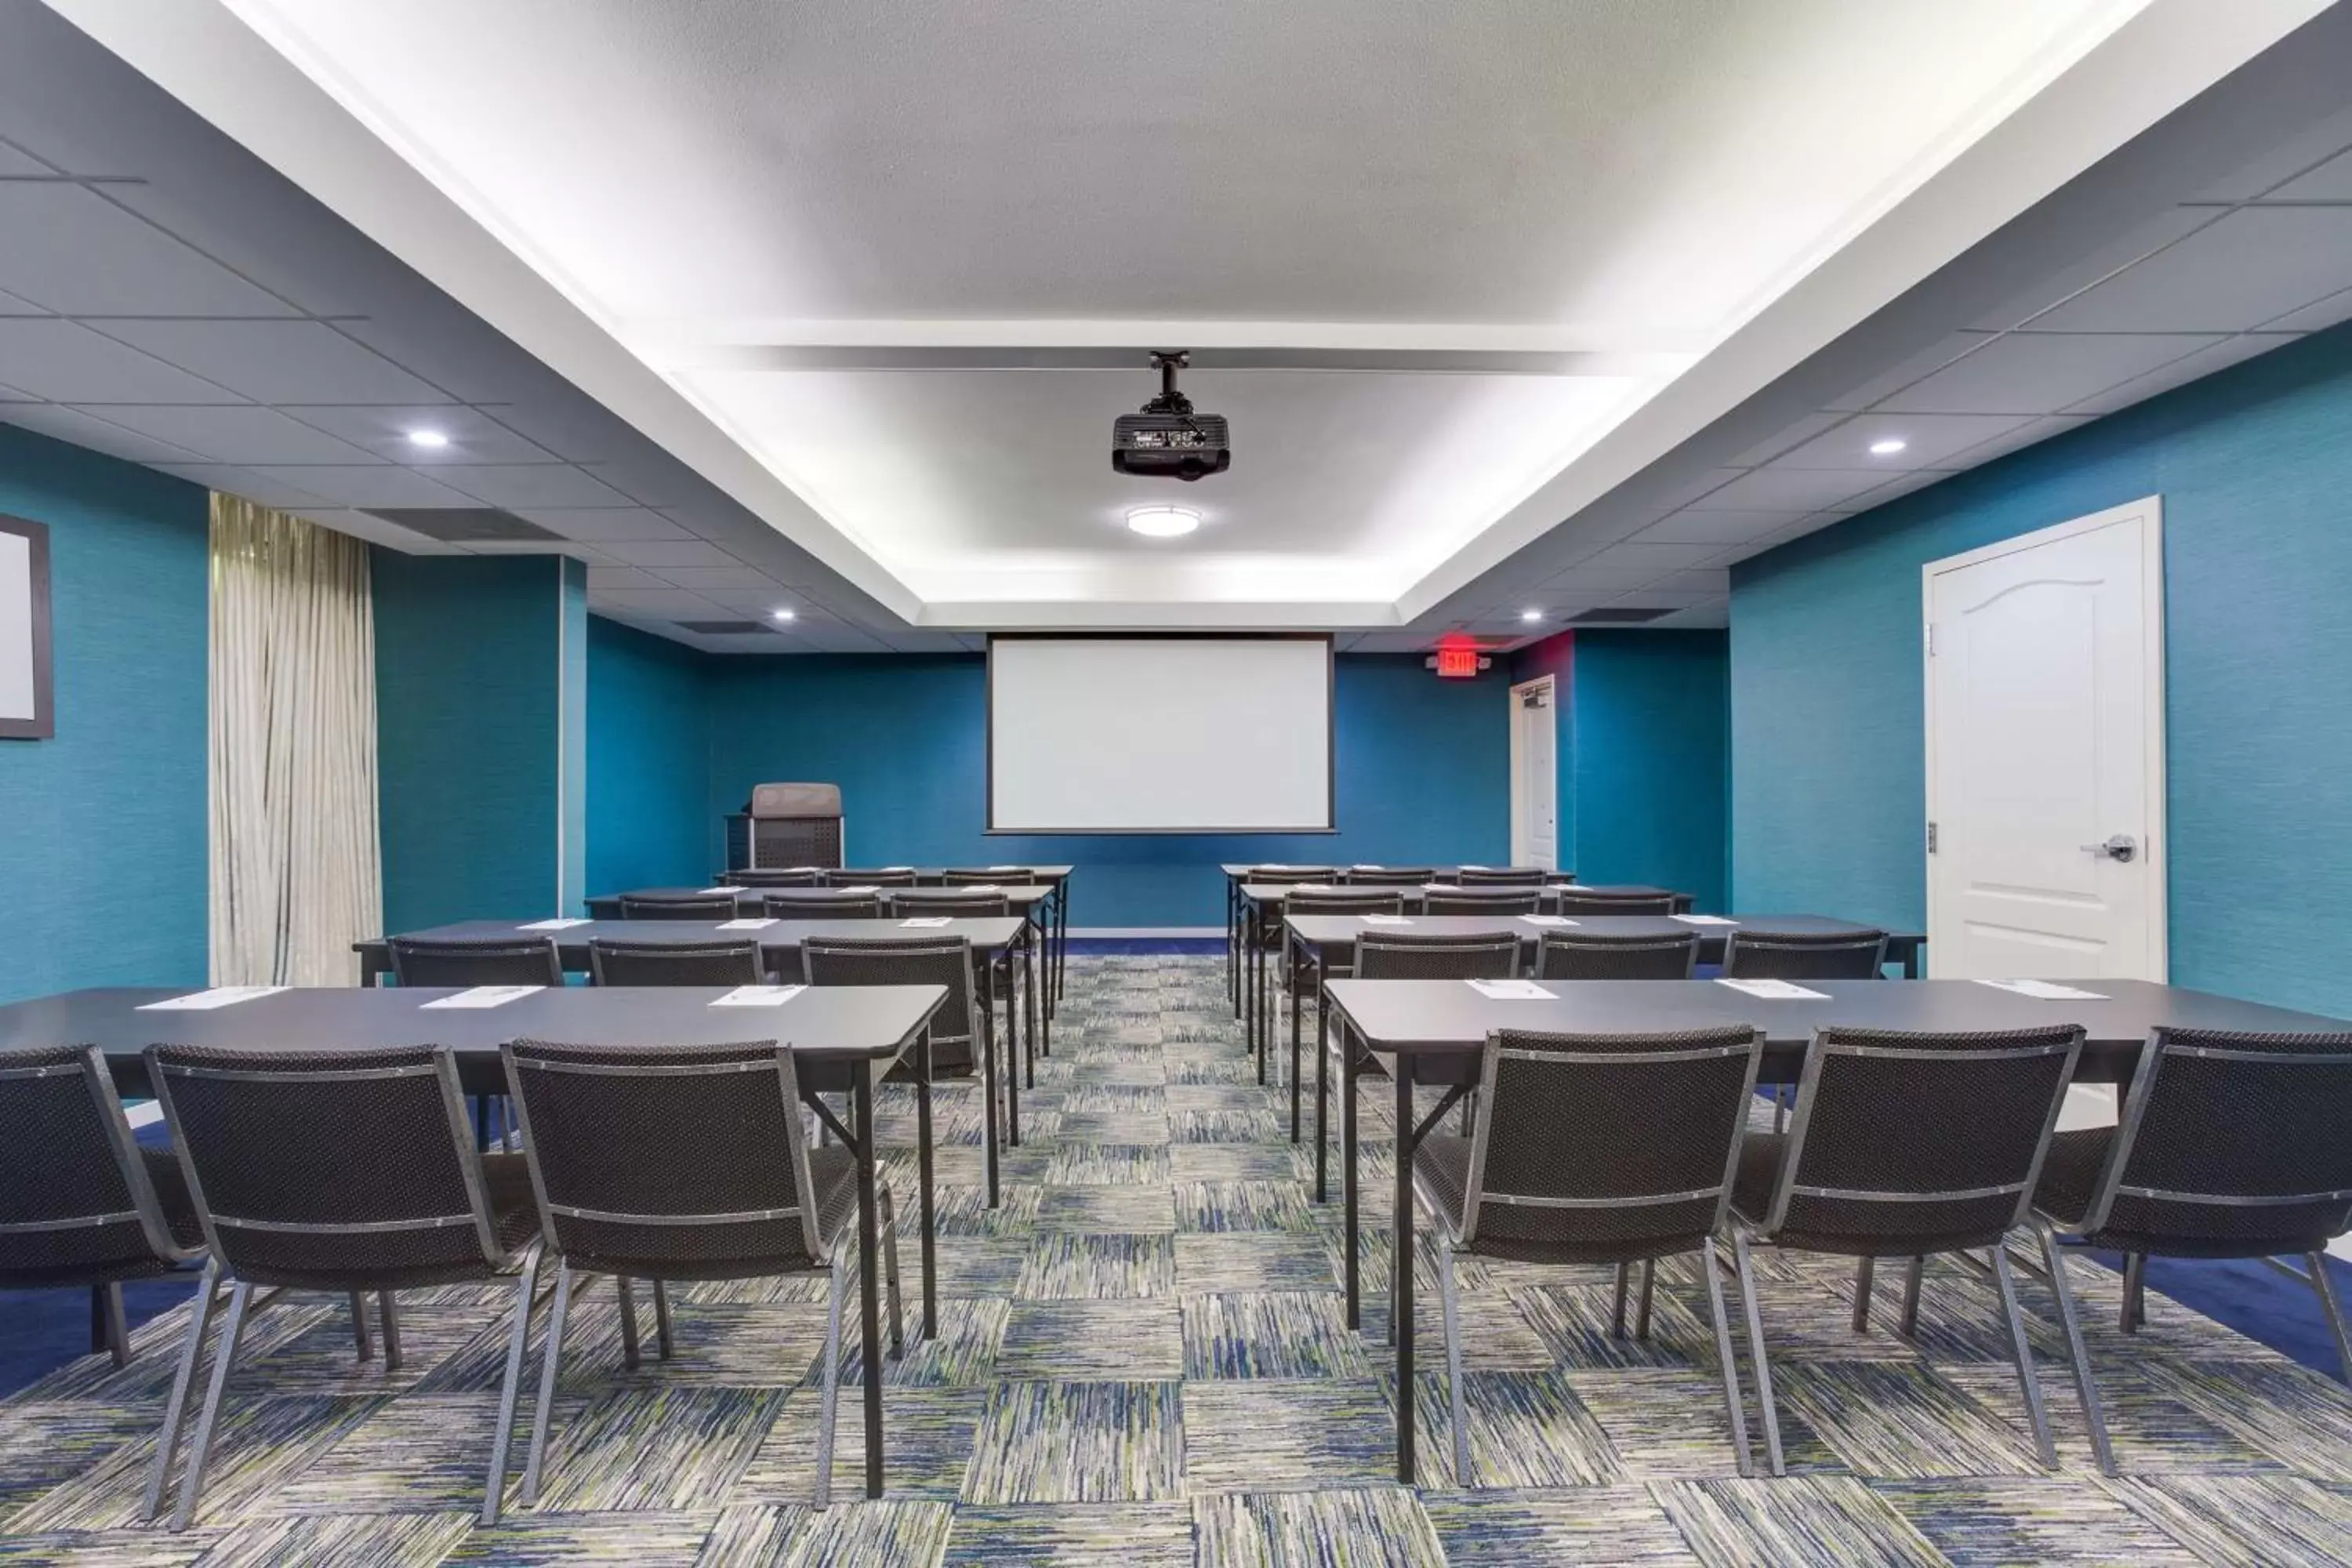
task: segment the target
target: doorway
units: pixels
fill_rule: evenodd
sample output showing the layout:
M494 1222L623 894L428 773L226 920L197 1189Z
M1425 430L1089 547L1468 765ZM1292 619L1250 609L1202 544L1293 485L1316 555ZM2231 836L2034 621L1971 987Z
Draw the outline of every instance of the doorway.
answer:
M1557 724L1555 676L1546 675L1511 687L1511 864L1559 869L1557 764Z

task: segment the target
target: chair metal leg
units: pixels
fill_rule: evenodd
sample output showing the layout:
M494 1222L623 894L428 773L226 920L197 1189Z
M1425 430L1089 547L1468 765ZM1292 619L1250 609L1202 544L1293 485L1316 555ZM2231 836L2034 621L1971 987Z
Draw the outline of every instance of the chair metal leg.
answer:
M674 1357L675 1346L670 1310L664 1281L656 1279L652 1282L652 1287L656 1321L657 1355L667 1363Z
M152 1522L160 1510L186 1405L214 1307L221 1271L217 1259L207 1258L191 1308L190 1323L165 1408L164 1418L149 1468L141 1517L142 1522Z
M1719 1256L1712 1237L1701 1241L1701 1265L1706 1282L1728 1415L1734 1441L1738 1472L1743 1478L1754 1475L1754 1461L1738 1382L1736 1358L1719 1272Z
M2035 1226L2061 1323L2067 1341L2069 1360L2098 1467L2103 1475L2116 1477L2117 1469L2081 1329L2072 1290L2054 1230L2037 1220Z
M541 1377L522 1488L522 1501L525 1507L535 1506L551 1415L572 1289L572 1273L567 1261L559 1261L555 1293L542 1350Z
M177 1505L168 1528L174 1532L184 1531L192 1521L200 1495L206 1461L238 1343L251 1305L252 1286L240 1282L234 1286L215 1351L205 1401L195 1428Z
M113 1282L92 1288L92 1352L103 1350L109 1352L113 1366L119 1369L127 1366L131 1358L127 1326L121 1284Z
M2058 1460L2034 1368L2030 1342L2019 1303L2004 1239L1991 1247L1991 1259L2001 1306L2011 1342L2023 1394L2039 1456L2044 1468L2056 1468Z
M384 1352L386 1371L397 1371L403 1363L394 1291L384 1289L377 1293Z
M1732 1239L1752 1361L1755 1370L1769 1470L1776 1478L1786 1474L1785 1458L1778 1426L1776 1403L1754 1280L1748 1232L1735 1229Z
M816 1507L821 1510L830 1505L833 1465L838 1403L838 1380L842 1322L846 1270L845 1266L846 1250L836 1251L830 1272L826 1336L824 1362L816 1467Z
M1461 1136L1470 1137L1475 1135L1475 1125L1479 1092L1475 1088L1465 1095L1461 1102L1459 1128Z
M1629 1265L1622 1262L1616 1266L1615 1272L1611 1330L1611 1336L1621 1339L1625 1336L1627 1299L1629 1285Z
M1917 1315L1924 1278L1924 1258L1913 1257L1907 1266L1897 1331L1906 1338L1916 1338Z
M639 1329L635 1308L633 1282L625 1277L615 1277L614 1283L619 1307L625 1368L630 1371L640 1370L642 1359Z
M2122 1332L2132 1333L2145 1324L2144 1290L2146 1254L2134 1253L2126 1256L2121 1305L2119 1311L2119 1328Z
M1402 1257L1398 1243L1398 1228L1393 1213L1389 1234L1390 1238L1391 1268L1388 1285L1388 1306L1385 1339L1385 1345L1393 1348L1396 1342L1401 1290L1410 1261Z
M1655 1275L1656 1259L1643 1259L1634 1321L1634 1338L1646 1342L1650 1332Z
M529 1325L541 1253L537 1247L530 1247L522 1260L494 1437L485 1485L485 1496L478 1521L485 1528L498 1524L501 1512L514 1421L526 1360Z
M881 1187L877 1194L881 1230L887 1304L889 1318L890 1354L893 1359L902 1358L905 1349L897 1224L893 1194L888 1187Z
M1470 1459L1457 1292L1453 1249L1441 1226L1432 1226L1439 1264L1443 1325L1446 1348L1456 1487L1473 1490L1476 1484Z
M2305 1259L2310 1280L2329 1324L2339 1357L2339 1376L2352 1384L2352 1331L2348 1331L2338 1296L2326 1269L2326 1257L2322 1251L2307 1254Z
M363 1292L353 1291L347 1294L355 1343L357 1360L362 1363L372 1359L373 1353L369 1327L365 1296Z
M1855 1296L1851 1323L1852 1330L1856 1333L1865 1332L1868 1329L1874 1279L1874 1258L1865 1255L1857 1260Z

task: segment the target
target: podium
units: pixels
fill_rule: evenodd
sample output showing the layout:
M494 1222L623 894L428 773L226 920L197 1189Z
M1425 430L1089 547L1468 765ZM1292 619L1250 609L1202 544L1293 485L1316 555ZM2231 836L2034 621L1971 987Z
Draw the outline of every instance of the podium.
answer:
M829 784L771 783L757 784L741 812L727 816L727 864L730 869L761 869L807 867L835 868L843 866L844 822L839 787Z

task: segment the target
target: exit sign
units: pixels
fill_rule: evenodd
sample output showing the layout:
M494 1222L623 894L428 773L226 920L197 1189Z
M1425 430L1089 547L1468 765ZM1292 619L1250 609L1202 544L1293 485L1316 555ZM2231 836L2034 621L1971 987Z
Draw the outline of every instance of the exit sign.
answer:
M1441 679L1471 679L1478 676L1482 660L1475 647L1441 647L1435 651L1435 671Z

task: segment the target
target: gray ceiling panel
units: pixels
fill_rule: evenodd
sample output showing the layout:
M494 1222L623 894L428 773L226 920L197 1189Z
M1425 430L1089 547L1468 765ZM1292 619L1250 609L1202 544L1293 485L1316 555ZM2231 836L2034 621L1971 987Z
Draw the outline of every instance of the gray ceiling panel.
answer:
M2352 279L2352 207L2243 208L2036 319L2034 329L2072 331L2241 331L2252 329L2336 291Z
M61 182L0 182L0 287L58 312L83 315L185 315L282 317L294 314L294 308L87 187Z
M203 375L257 401L275 404L436 404L449 400L439 391L328 325L306 321L147 321L105 322L108 334Z
M42 161L6 142L0 142L0 178L14 176L47 177L58 172Z
M0 363L7 382L37 396L66 403L142 403L235 404L246 401L235 393L175 368L79 324L58 318L0 318Z
M373 455L269 408L247 405L109 405L85 407L85 412L185 449L212 461L242 465L315 464L371 464L380 460Z
M275 475L231 465L213 464L166 464L153 465L162 470L218 491L238 496L261 505L298 511L332 510L334 504L330 499Z
M42 316L53 313L37 305L0 290L0 316Z
M0 407L0 420L61 440L137 463L196 462L206 455L190 451L60 405L41 403L22 403Z
M1784 528L1811 513L1799 509L1759 510L1686 510L1670 515L1633 536L1633 542L1706 544L1719 547L1745 542Z
M2270 199L2280 200L2352 202L2352 150L2347 150L2310 172L2267 193Z
M1873 412L1860 415L1773 460L1772 468L1873 468L1891 477L1905 470L1940 466L1960 452L1987 442L2027 422L2025 417L2011 415L1899 415ZM1880 456L1870 451L1874 443L1899 439L1904 445L1895 453Z
M1759 468L1707 495L1691 510L1817 510L1833 508L1885 482L1888 476L1884 470Z
M488 504L509 508L561 508L629 507L627 499L579 468L560 465L535 464L530 465L449 465L436 469L437 476L454 487Z
M2316 331L2352 318L2352 289L2347 289L2301 310L2265 324L2267 331Z
M392 460L416 467L555 462L561 459L501 425L490 414L461 405L292 405L282 410L303 422ZM410 432L427 431L443 437L447 444L438 447L421 447L410 439Z
M598 544L618 541L689 540L696 536L665 516L646 509L617 508L591 509L517 507L518 514L566 536Z
M2079 415L2103 415L2116 411L2230 366L2300 340L2299 333L2249 333L2226 340L2071 406L2064 412Z
M659 542L611 542L599 546L606 555L629 564L651 568L702 568L747 570L739 560L716 545L698 540Z
M472 498L439 484L423 474L387 464L366 466L324 467L273 465L258 469L275 482L300 487L330 502L350 507L405 509L469 508L475 504Z
M1885 400L1881 411L2033 415L2054 412L2221 341L2215 334L2079 334L2038 331L2004 334L1958 363Z

